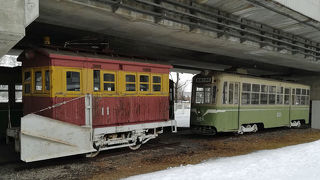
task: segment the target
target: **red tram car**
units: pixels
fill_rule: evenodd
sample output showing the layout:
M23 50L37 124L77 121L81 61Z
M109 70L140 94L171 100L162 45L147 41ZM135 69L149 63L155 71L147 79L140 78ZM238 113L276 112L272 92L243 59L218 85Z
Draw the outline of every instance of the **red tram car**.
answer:
M129 61L112 57L106 57L62 51L55 51L47 49L27 50L19 57L23 64L23 92L24 112L25 116L21 119L20 146L21 159L27 162L85 153L92 156L102 150L126 147L136 149L149 140L155 138L163 131L163 127L172 127L172 131L176 131L176 122L169 119L169 75L170 65L154 64Z

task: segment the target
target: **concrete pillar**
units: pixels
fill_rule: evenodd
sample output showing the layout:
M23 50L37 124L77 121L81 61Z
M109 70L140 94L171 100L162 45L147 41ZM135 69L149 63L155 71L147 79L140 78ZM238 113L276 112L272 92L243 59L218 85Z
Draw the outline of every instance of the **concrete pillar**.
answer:
M1 5L0 6L0 59L4 55L18 42L25 36L25 28L39 16L39 0L0 0Z

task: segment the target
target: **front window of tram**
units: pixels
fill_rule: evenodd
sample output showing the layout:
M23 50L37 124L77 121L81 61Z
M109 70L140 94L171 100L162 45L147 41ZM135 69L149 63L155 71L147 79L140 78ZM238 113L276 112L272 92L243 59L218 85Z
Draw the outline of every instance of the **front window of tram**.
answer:
M216 92L216 86L196 86L195 89L195 103L198 104L211 104L215 102Z

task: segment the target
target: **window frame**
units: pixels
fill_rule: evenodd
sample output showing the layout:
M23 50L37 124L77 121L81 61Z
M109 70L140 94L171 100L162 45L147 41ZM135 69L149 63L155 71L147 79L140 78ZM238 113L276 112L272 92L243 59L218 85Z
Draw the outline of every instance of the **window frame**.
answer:
M152 88L151 92L155 94L159 94L163 92L162 86L163 88L162 82L163 84L163 79L162 75L158 74L151 74L151 88ZM153 78L154 77L160 77L160 83L154 83ZM153 86L155 85L160 85L160 91L154 91L154 87Z
M81 94L83 91L83 85L82 70L80 69L66 68L68 69L64 69L63 74L62 78L63 76L64 78L64 91L68 94ZM67 88L67 72L78 72L80 75L80 90L78 91L68 91Z
M134 94L138 92L137 85L137 74L133 72L125 72L124 75L124 87L123 92L124 90L125 94ZM134 75L135 77L135 82L127 82L126 80L126 76L129 75ZM134 84L135 86L135 91L127 91L126 85L128 84Z
M43 69L39 68L33 68L33 79L32 77L33 84L32 88L34 93L37 94L42 94L44 91L44 74ZM36 75L35 75L37 72L41 72L41 90L36 90Z
M151 75L148 73L139 73L137 74L138 78L138 85L136 85L136 87L138 86L138 90L140 94L147 94L151 92L151 83L152 85L151 81L151 77L150 79ZM146 91L141 91L140 86L142 84L148 85L148 90ZM147 76L148 78L148 82L141 82L140 80L140 76ZM137 83L137 80L136 81Z
M21 95L25 96L28 96L32 94L33 92L33 70L31 68L27 68L23 70L22 73L22 81L23 89L22 93L24 93ZM30 79L29 81L25 81L25 73L28 72L30 73ZM26 84L30 85L29 86L29 93L26 93Z
M117 81L118 82L117 78L118 78L117 72L113 71L100 70L100 91L98 92L101 92L105 94L114 94L118 92L118 88L117 83L118 85ZM114 91L108 91L104 90L104 85L105 83L112 84L114 84ZM104 81L104 74L112 74L114 75L114 79L113 83L112 81Z
M52 83L51 79L52 73L51 73L52 71L48 68L44 68L43 71L42 76L43 74L43 92L47 94L49 94L51 89L51 83ZM46 71L48 71L49 77L49 90L46 89Z

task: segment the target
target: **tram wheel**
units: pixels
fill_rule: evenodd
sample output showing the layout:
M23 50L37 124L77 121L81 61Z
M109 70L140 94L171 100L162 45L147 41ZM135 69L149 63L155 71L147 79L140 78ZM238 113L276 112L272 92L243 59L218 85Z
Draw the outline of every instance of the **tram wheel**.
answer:
M138 143L135 145L130 146L128 147L132 150L137 150L141 147L142 143Z

